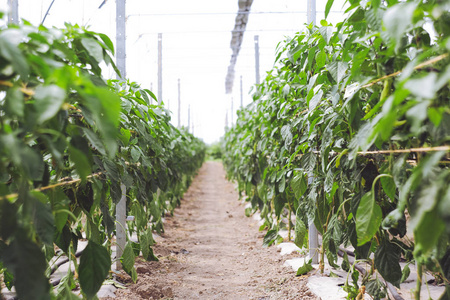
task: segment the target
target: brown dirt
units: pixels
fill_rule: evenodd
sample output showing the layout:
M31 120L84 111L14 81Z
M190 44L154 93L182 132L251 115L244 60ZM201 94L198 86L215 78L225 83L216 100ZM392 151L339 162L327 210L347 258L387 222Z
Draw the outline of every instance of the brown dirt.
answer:
M274 246L267 248L262 248L262 240L264 233L258 231L258 225L254 219L245 217L243 204L238 199L238 195L232 184L225 179L225 173L220 162L206 162L200 170L198 175L185 195L180 208L176 209L174 216L166 218L164 235L154 247L154 253L160 258L159 262L147 262L138 257L136 267L139 276L136 284L132 284L128 275L119 276L126 282L127 289L119 289L116 293L117 299L254 299L260 300L273 299L318 299L307 289L305 277L296 277L292 269L282 266L286 257L281 257Z

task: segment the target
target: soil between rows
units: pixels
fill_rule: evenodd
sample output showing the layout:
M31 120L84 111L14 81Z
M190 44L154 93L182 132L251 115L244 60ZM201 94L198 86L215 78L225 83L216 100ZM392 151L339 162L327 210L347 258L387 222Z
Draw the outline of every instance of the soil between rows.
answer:
M306 287L306 277L296 277L292 269L282 266L286 256L282 258L275 247L262 248L263 233L258 231L258 224L254 219L245 217L243 204L238 199L238 194L231 183L225 179L225 172L220 162L205 162L185 195L180 208L176 209L173 217L166 217L165 232L154 247L154 252L160 262L147 262L137 257L136 268L139 276L136 284L132 284L129 276L124 273L118 279L127 282L127 289L118 289L116 293L117 299L255 299L261 300L272 299L319 299Z

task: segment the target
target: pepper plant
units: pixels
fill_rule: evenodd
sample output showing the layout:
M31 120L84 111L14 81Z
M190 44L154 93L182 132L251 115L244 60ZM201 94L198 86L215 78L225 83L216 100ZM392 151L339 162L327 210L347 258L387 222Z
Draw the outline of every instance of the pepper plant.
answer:
M162 106L151 103L156 99L152 92L142 88L134 82L114 80L106 81L102 76L102 65L109 65L118 72L113 61L114 49L111 40L105 35L69 24L63 29L35 27L26 22L20 26L13 25L0 29L0 280L9 288L15 287L19 299L67 299L78 298L76 294L92 300L111 271L112 251L116 227L125 225L115 223L115 207L122 195L121 183L127 188L127 212L136 218L128 227L128 231L137 233L138 243L128 242L120 259L125 270L135 281L134 259L141 251L145 259L155 259L151 248L153 230L163 230L161 217L179 205L181 197L204 159L205 144L190 134L173 126L168 112ZM57 268L57 258L65 256L72 268L60 281L49 283L50 276ZM86 239L88 245L80 252L79 241Z
M450 115L449 87L450 69L448 53L450 49L450 5L444 1L348 1L346 20L333 26L323 19L319 26L308 25L305 30L279 44L274 68L268 72L264 82L256 86L252 103L238 112L238 122L225 135L223 159L230 179L237 180L240 192L245 194L254 211L259 210L268 230L263 243L269 245L280 238L278 230L295 225L295 244L305 247L308 227L314 223L323 239L320 251L320 267L322 271L325 254L331 266L336 267L339 246L353 245L357 260L366 262L371 272L361 280L367 292L378 299L387 293L382 278L396 286L408 275L409 268L400 268L400 258L417 263L419 279L415 295L418 300L423 270L429 270L447 288L441 299L450 298L450 252L449 239L450 171L449 167ZM358 295L360 281L354 272L345 288L351 300ZM330 11L334 0L328 0L326 14Z

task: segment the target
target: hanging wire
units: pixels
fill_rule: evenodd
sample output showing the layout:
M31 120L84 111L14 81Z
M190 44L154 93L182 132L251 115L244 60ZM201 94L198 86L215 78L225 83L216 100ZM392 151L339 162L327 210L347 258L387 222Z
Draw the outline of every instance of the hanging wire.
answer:
M51 4L50 4L46 13L44 16L43 21L42 19L41 25L43 25L46 19L46 18L50 11L52 6L53 6L53 5L55 1L56 0L52 0Z

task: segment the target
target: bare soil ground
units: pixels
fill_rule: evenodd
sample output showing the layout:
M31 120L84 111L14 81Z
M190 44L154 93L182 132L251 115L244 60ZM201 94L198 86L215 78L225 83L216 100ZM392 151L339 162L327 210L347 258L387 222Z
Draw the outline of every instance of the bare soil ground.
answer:
M180 208L176 209L173 217L166 217L165 232L154 247L154 252L159 258L159 262L147 262L137 257L137 271L139 276L136 284L132 284L131 279L124 272L120 279L126 283L128 289L119 289L116 293L117 299L255 299L261 300L274 299L319 299L307 289L305 277L296 277L292 269L282 266L286 257L281 257L274 246L267 248L262 248L262 240L264 233L258 231L258 225L254 219L245 217L243 204L238 199L238 195L232 184L226 180L222 164L218 162L206 162L200 170L198 175L185 195Z

